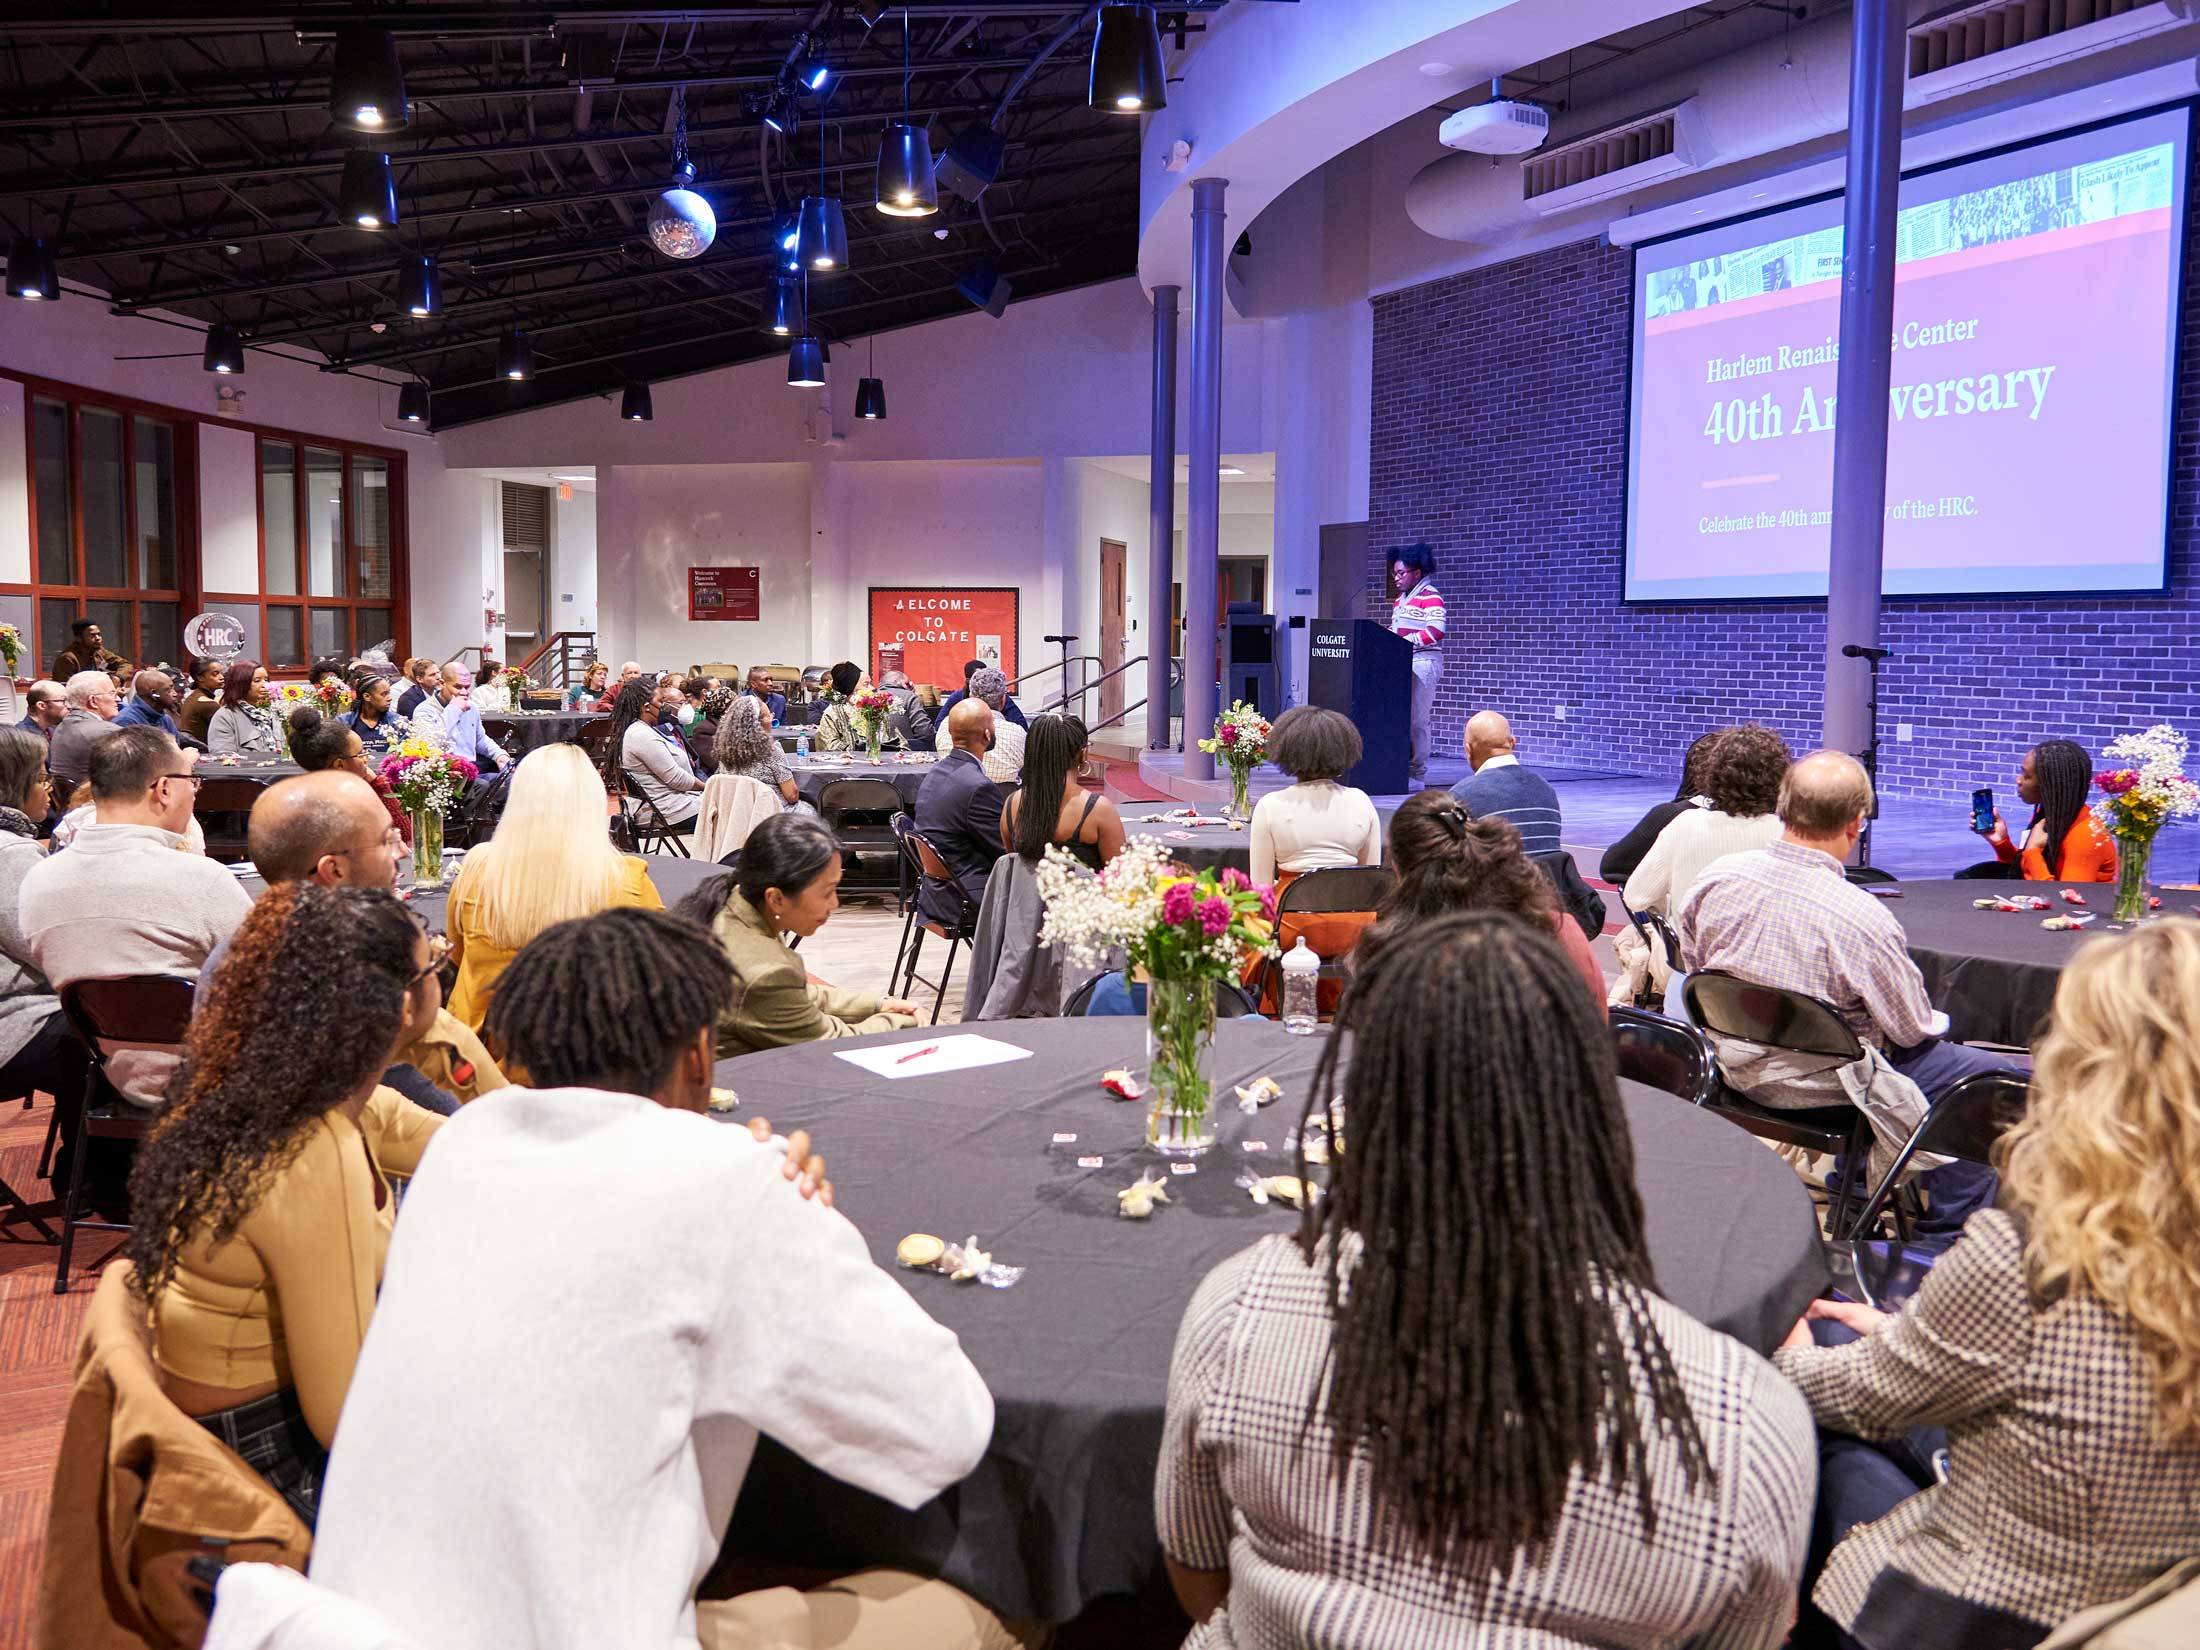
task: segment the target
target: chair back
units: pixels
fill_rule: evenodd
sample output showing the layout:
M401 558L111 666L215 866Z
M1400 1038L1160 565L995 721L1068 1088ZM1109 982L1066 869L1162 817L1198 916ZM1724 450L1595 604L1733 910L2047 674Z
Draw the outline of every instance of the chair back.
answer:
M1863 1047L1856 1034L1829 1004L1805 994L1747 981L1721 971L1701 970L1688 974L1683 983L1683 1000L1692 1023L1716 1034L1797 1053L1852 1061L1863 1057Z
M205 856L222 863L236 863L246 859L249 847L247 823L249 812L267 786L257 779L223 775L206 779L200 786L193 807L205 840Z
M180 1048L191 1016L197 981L175 975L140 975L75 981L61 988L59 1000L68 1024L100 1067L116 1051L127 1049L174 1050Z
M1607 1011L1614 1039L1619 1075L1700 1105L1716 1092L1719 1082L1715 1054L1704 1033L1695 1026L1644 1010L1615 1005Z
M1916 1150L1989 1165L1997 1140L2023 1117L2028 1100L2028 1080L2017 1071L1985 1071L1958 1080L1933 1103L1916 1139Z
M1360 867L1326 867L1298 875L1283 891L1278 900L1278 917L1295 913L1373 913L1395 885L1396 875L1388 866Z
M267 786L261 780L225 775L206 778L199 788L194 809L199 812L249 812Z
M944 859L927 839L912 829L900 838L906 848L914 853L919 873L925 880L945 884L962 893L962 886Z
M581 726L576 735L576 740L599 771L603 769L610 746L610 741L616 725L613 717L601 716Z
M1395 884L1395 872L1379 867L1327 867L1295 876L1281 892L1277 906L1276 939L1280 953L1246 979L1260 988L1259 1011L1271 1014L1281 1012L1281 959L1302 937L1322 963L1317 984L1317 1007L1323 1019L1332 1016L1341 1002L1346 982L1343 964L1363 932L1375 922L1377 906Z
M1846 880L1855 885L1865 886L1898 884L1898 879L1889 872L1874 866L1852 866L1843 868Z
M781 798L773 788L748 775L715 773L705 783L692 852L696 859L725 862L728 855L740 851L756 824L783 811Z
M1666 965L1676 971L1682 969L1681 950L1677 934L1663 915L1653 909L1635 914L1636 924L1647 939L1654 940L1663 950Z
M1214 981L1215 1009L1218 1019L1247 1017L1258 1013L1254 1002L1239 986L1226 980ZM1068 999L1062 1011L1064 1017L1084 1017L1088 1015L1091 1001L1100 982L1110 971L1104 970L1084 982Z

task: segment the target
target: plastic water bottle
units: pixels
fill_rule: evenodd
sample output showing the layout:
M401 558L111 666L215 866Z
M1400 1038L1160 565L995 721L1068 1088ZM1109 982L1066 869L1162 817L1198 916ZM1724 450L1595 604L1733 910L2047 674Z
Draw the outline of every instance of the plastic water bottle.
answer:
M1284 1028L1289 1033L1297 1035L1313 1034L1318 1028L1318 986L1320 958L1308 948L1303 934L1282 960L1282 1011Z
M799 760L806 761L810 755L810 737L807 725L798 732L795 753Z

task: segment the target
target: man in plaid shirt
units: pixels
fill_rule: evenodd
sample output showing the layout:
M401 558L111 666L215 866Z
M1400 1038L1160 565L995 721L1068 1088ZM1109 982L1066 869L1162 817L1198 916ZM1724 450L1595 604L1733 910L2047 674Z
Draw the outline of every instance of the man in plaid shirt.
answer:
M1993 1055L1946 1039L1947 1017L1933 1009L1899 923L1878 899L1847 880L1843 869L1873 803L1871 782L1859 763L1845 753L1819 750L1793 765L1777 802L1785 834L1769 847L1716 860L1681 898L1674 920L1685 964L1821 999L1837 1011L1866 1046L1919 1089L1928 1105L1964 1076L2010 1066ZM1716 1038L1725 1079L1762 1106L1790 1109L1848 1103L1855 1097L1837 1062L1787 1055L1733 1039ZM1952 1236L1972 1211L1991 1202L1996 1178L1980 1165L1952 1163L1919 1177L1931 1195L1931 1214L1918 1234ZM1914 1098L1893 1117L1874 1117L1883 1139L1905 1137L1917 1120ZM1866 1112L1876 1111L1884 1085L1864 1097Z

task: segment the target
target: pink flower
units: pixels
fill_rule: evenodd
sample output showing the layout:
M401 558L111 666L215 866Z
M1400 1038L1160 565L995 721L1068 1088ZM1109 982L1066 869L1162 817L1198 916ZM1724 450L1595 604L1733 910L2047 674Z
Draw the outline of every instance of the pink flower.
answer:
M1238 742L1239 730L1234 724L1226 724L1219 730L1218 739L1223 746L1233 746Z
M1226 867L1222 873L1222 885L1226 890L1234 892L1250 888L1252 885L1249 876L1233 867Z
M1173 924L1190 921L1194 914L1196 899L1194 887L1188 883L1179 883L1165 890L1162 905L1163 920Z
M1200 924L1205 934L1211 937L1224 933L1231 923L1232 909L1227 900L1217 895L1202 901L1198 908Z
M2135 770L2111 770L2098 774L2095 780L2097 786L2109 795L2122 795L2134 789L2138 785L2139 776Z
M1273 885L1261 885L1259 889L1260 907L1261 916L1265 920L1273 921L1276 914L1278 895Z

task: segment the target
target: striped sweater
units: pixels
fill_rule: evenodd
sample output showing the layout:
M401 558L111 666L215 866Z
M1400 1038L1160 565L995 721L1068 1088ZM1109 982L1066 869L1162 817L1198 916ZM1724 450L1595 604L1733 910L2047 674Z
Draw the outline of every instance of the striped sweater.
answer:
M1446 630L1446 615L1444 601L1431 582L1423 579L1395 603L1391 624L1393 631L1411 643L1418 650L1432 650L1439 647Z

